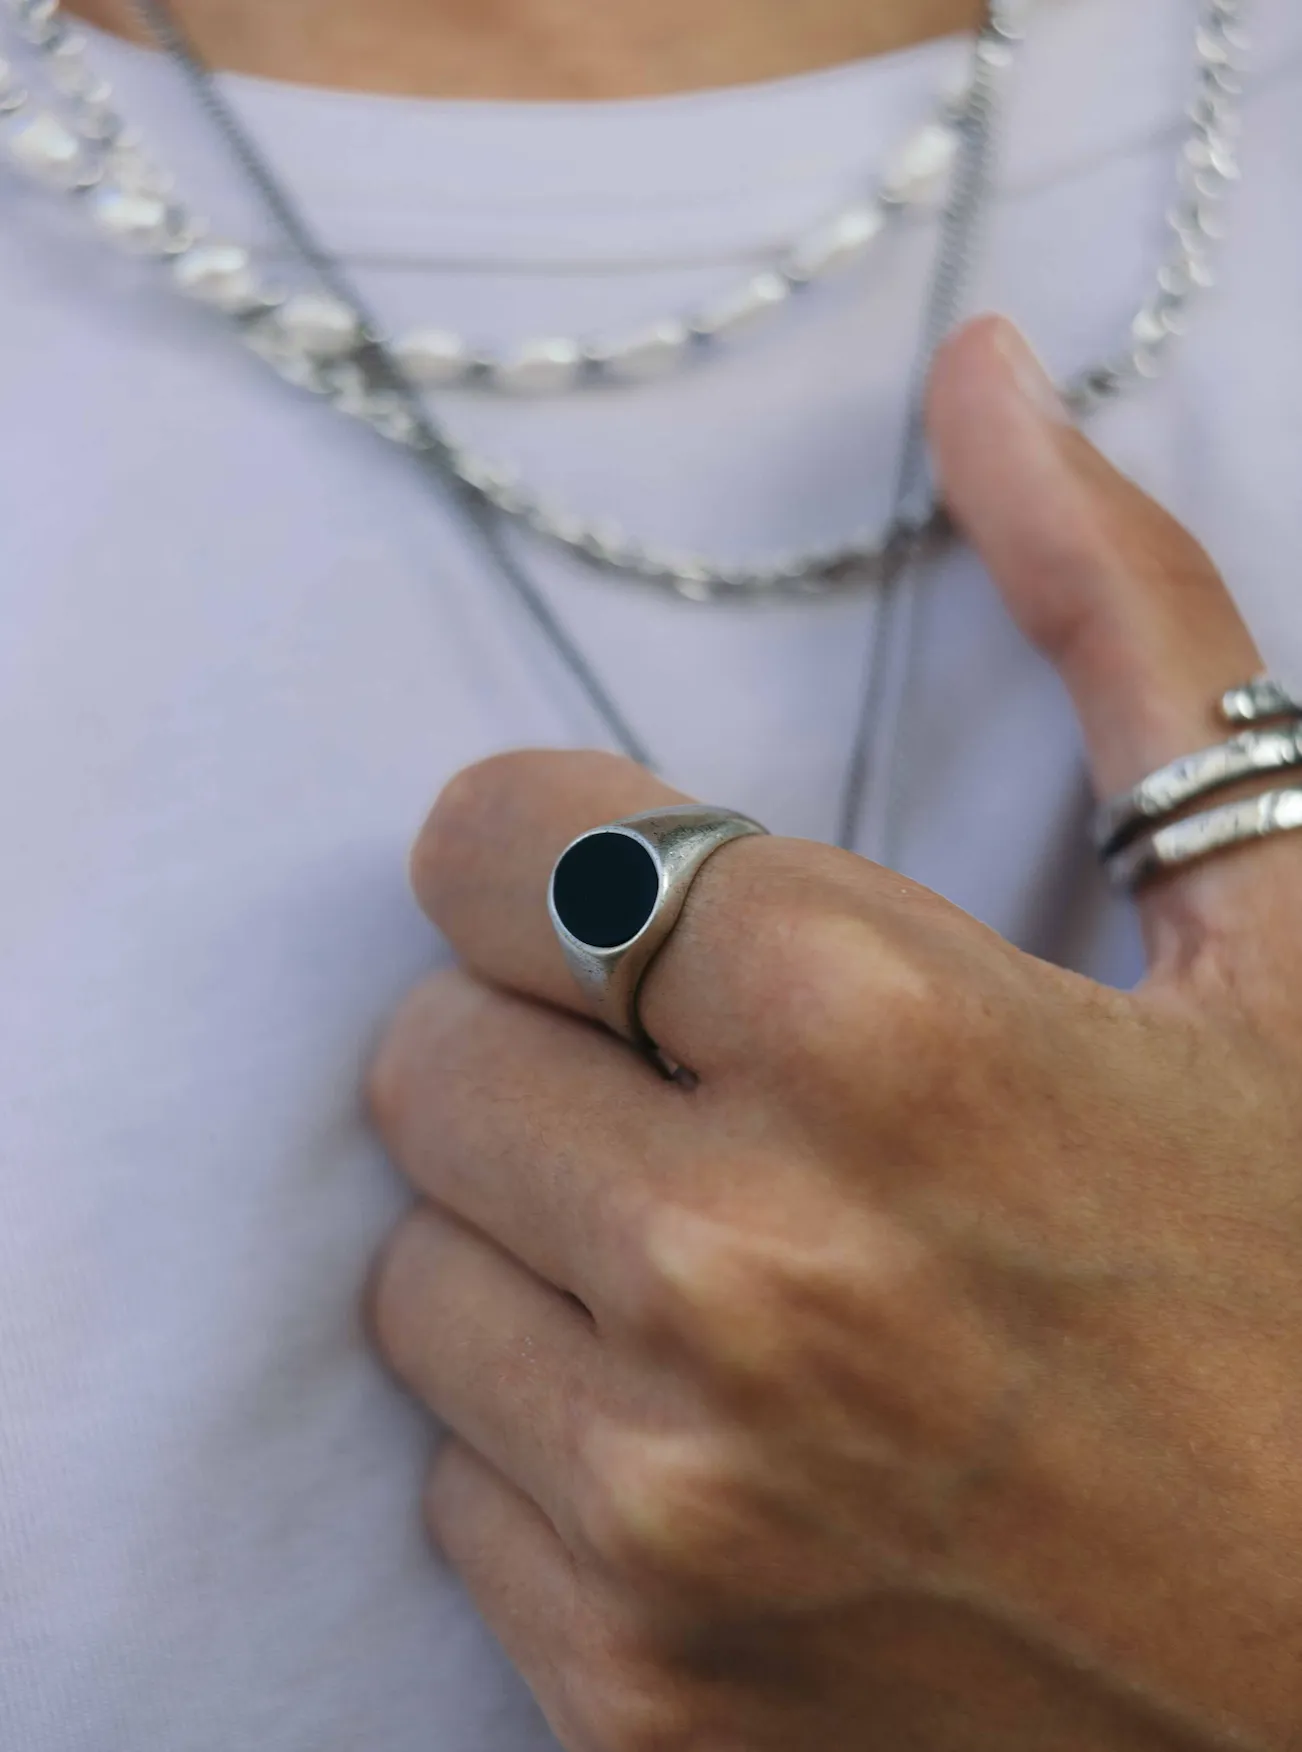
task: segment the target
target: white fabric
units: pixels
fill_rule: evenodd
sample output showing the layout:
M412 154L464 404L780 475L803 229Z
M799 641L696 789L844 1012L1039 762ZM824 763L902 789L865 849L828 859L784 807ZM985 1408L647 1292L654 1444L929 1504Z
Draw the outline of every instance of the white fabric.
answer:
M0 1746L20 1752L531 1752L550 1743L531 1704L420 1535L417 1494L432 1435L365 1353L355 1309L368 1255L404 1199L362 1123L358 1075L388 1011L441 953L405 890L404 850L435 790L462 763L512 744L584 744L598 736L582 700L403 458L272 378L205 312L176 300L150 265L114 257L71 209L0 176L0 802ZM766 87L611 105L424 104L229 81L240 106L388 321L459 324L484 341L634 324L715 288L859 187L963 50L954 42ZM859 269L689 376L648 389L532 405L448 402L458 425L568 499L673 545L740 554L820 540L879 518L886 504L933 224L913 220ZM1302 675L1298 183L1302 162L1302 18L1292 0L1260 0L1241 192L1222 290L1204 304L1167 380L1097 422L1107 448L1210 542L1279 666ZM1113 349L1154 271L1191 67L1192 0L1060 0L1036 24L1008 126L1005 177L977 302L1010 310L1062 372ZM1123 982L1139 970L1130 924L1103 901L1082 849L1083 790L1075 731L1055 677L1020 644L972 558L954 556L933 579L902 768L907 869L1025 944ZM863 600L748 614L676 605L532 552L528 561L676 782L800 835L830 832L869 624ZM166 67L122 44L96 44L125 101L226 233L266 232Z

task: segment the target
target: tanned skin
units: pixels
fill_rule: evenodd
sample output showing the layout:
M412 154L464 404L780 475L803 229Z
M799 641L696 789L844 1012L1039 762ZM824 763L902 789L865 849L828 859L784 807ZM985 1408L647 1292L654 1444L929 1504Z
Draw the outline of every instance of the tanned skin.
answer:
M974 26L983 12L980 0L658 0L651 6L645 0L175 0L180 14L211 62L225 68L301 83L402 95L454 98L581 101L637 97L763 81L880 54ZM74 0L73 8L90 22L123 36L140 37L140 27L127 0Z

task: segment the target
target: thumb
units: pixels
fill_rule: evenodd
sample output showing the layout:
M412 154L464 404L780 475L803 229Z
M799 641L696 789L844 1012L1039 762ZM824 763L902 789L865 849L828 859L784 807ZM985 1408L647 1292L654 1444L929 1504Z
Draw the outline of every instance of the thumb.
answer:
M1222 693L1260 672L1260 655L1226 588L1202 548L1171 517L1108 463L1074 426L1051 381L1018 331L1003 318L980 318L954 335L938 353L929 393L929 430L944 497L955 521L980 552L1020 629L1058 667L1080 719L1096 793L1102 798L1131 786L1152 770L1230 734L1218 713ZM1145 891L1141 901L1152 955L1185 960L1211 930L1221 937L1266 900L1273 884L1296 896L1301 835L1196 864Z

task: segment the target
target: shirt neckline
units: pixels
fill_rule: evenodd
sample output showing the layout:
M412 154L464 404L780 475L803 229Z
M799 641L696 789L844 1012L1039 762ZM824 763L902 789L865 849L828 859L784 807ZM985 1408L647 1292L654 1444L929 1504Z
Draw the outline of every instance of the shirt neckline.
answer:
M862 61L756 84L609 103L423 99L320 89L240 74L221 74L223 89L329 245L344 256L436 264L625 265L703 261L768 249L872 186L891 148L931 114L939 89L965 64L970 38L947 37ZM997 184L1005 197L1075 175L1107 155L1150 143L1156 133L1179 131L1191 88L1195 0L1041 0L1006 105ZM195 205L255 244L272 240L266 221L205 125L176 71L156 52L85 27L99 61L165 163L176 162ZM1289 0L1264 0L1260 12L1287 13ZM1302 49L1302 19L1296 19L1293 46Z

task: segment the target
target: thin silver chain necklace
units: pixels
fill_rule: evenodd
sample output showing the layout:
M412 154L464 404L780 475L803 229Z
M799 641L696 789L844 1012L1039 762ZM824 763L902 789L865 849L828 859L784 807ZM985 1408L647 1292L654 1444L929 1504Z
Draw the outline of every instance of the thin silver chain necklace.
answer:
M265 158L230 109L208 68L163 0L132 0L145 27L177 66L301 261L330 298L349 312L362 339L347 357L324 360L282 355L258 331L269 312L239 316L246 337L288 377L410 449L469 513L499 573L580 687L615 743L634 759L652 766L649 751L504 538L504 522L520 523L603 568L625 572L692 598L778 597L871 580L880 587L869 662L839 813L839 844L857 844L870 752L879 771L888 773L910 644L912 594L902 586L924 546L947 533L931 490L921 412L922 387L932 352L959 315L976 233L987 204L990 160L1001 86L1021 34L1018 0L992 0L974 45L971 78L955 124L959 149L928 299L890 521L881 540L793 558L775 566L722 568L633 548L617 533L585 527L549 508L457 445L437 422L339 265L320 245ZM1159 273L1157 291L1134 321L1129 347L1114 360L1081 374L1066 391L1079 412L1156 372L1195 289L1211 280L1208 257L1221 232L1215 208L1236 173L1232 151L1242 40L1239 0L1212 0L1201 7L1196 38L1198 78L1180 163L1180 197L1168 216L1175 244ZM86 136L110 155L139 149L109 107L107 85L87 93L78 66L80 52L58 15L57 0L7 0L30 42L51 60L62 56L78 75L66 80L88 110ZM146 176L130 210L154 232L152 253L173 256L181 269L202 235L180 208L149 188ZM38 116L26 167L40 173L43 157L58 159L62 186L79 195L103 188L105 166L75 164L80 153ZM876 852L890 862L890 797L885 796ZM0 63L0 114L21 108L6 70Z

